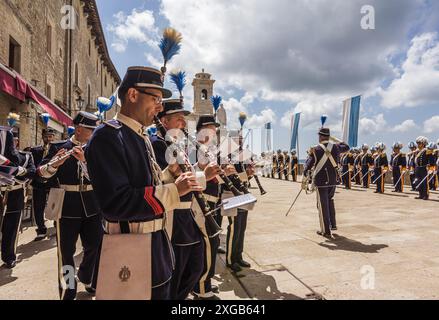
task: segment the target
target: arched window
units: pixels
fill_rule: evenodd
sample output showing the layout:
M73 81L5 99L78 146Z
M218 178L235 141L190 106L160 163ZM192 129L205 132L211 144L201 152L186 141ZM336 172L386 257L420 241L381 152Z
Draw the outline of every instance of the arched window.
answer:
M208 98L208 93L206 89L203 89L201 93L201 100L207 100Z
M78 65L79 64L75 63L74 79L74 84L77 86L79 86L79 76Z

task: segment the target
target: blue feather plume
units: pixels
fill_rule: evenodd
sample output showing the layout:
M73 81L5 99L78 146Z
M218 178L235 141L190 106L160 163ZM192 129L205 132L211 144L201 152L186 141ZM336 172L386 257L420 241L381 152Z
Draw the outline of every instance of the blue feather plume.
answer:
M222 97L218 95L214 96L211 97L211 102L214 108L215 112L217 112L220 106L222 101Z
M326 115L322 115L321 118L322 127L324 127L325 124L328 118L328 116Z
M185 88L186 84L186 73L183 71L178 71L180 72L172 73L170 75L170 81L175 84L176 87L180 93L181 97L182 95L183 89Z
M162 53L164 60L164 68L166 65L175 55L179 54L181 47L182 36L179 32L172 28L166 28L163 33L163 37L160 42L159 47Z
M111 96L110 99L103 97L101 97L97 98L97 100L96 104L100 114L101 114L110 110L113 106L116 100L115 96Z
M69 137L73 136L73 135L75 132L75 128L73 126L69 126L67 129L67 132Z
M41 115L41 116L43 123L47 126L50 119L50 114L46 113L42 114Z
M239 117L239 121L241 125L241 127L243 127L247 119L247 117L246 113L242 112L240 112Z

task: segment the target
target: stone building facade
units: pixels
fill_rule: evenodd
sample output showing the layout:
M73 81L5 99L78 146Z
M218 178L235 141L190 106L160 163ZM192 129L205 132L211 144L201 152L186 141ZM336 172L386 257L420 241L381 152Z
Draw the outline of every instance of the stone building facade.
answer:
M50 107L57 108L56 112L73 118L80 110L96 112L96 98L100 96L109 97L115 91L121 80L109 56L95 0L0 0L0 56L1 72L19 76L32 88L41 93L48 102L39 104L27 96L23 102L0 88L0 125L6 125L9 112L20 113L20 123L15 130L19 130L21 148L41 143L41 130L47 126L41 121L41 114L47 112ZM65 136L67 121L52 115L48 125L58 131L58 138Z

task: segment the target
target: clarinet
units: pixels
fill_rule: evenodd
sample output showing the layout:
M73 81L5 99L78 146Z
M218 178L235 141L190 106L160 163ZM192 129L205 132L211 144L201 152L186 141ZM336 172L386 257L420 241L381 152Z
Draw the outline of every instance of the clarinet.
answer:
M206 219L206 228L209 238L213 238L221 233L222 229L216 222L212 215L211 209L208 204L202 192L197 191L193 191L192 193L201 209ZM164 138L166 137L167 131L157 116L154 117L154 122L157 128L157 129ZM179 162L183 162L178 160L180 169L184 173L192 171L189 162L187 158L183 160L185 160L185 164ZM167 142L168 145L172 145L172 142Z
M233 183L225 173L222 169L219 175L226 185L228 189L232 192L235 197L238 196L242 195L240 191L235 187ZM202 150L204 146L191 136L189 135L188 131L184 128L183 132L188 140L197 147L201 150ZM206 149L205 154L208 159L209 157L209 153Z

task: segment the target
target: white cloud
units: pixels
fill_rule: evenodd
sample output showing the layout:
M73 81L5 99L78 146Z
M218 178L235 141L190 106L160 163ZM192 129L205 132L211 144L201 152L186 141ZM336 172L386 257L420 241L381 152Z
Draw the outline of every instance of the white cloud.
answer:
M381 91L382 102L382 106L389 108L404 107L416 107L439 102L439 40L438 33L425 33L414 37L411 42L411 46L407 53L407 58L402 66L402 75L391 83L389 87Z
M383 131L387 130L386 126L387 122L384 118L384 114L379 114L373 118L367 118L365 117L360 119L359 130L360 130L360 134L363 134L367 136L369 135L373 135L379 132L379 131Z
M414 129L418 127L417 126L413 119L409 119L407 120L396 126L389 131L394 132L404 133Z
M366 32L360 28L360 10L365 1L357 0L347 1L343 0L321 1L317 4L306 0L279 0L275 1L255 0L219 1L209 0L162 0L161 12L184 37L182 52L171 64L180 65L193 74L203 68L208 68L218 81L217 86L221 87L234 86L243 90L256 92L260 91L273 92L274 98L280 94L294 95L293 92L336 93L347 95L365 91L378 86L383 77L393 76L393 68L387 62L388 54L404 43L406 33L412 21L414 10L420 1L405 0L369 1L376 9L377 19L380 23L380 32Z
M115 23L107 26L109 32L113 33L114 38L111 45L117 52L125 52L129 41L131 40L142 43L146 43L153 47L154 43L154 40L157 35L157 29L155 26L155 20L152 11L147 10L141 11L134 8L128 17L124 12L121 11L114 15Z
M439 132L439 116L435 116L430 119L425 121L424 124L424 129L426 133L430 133Z

